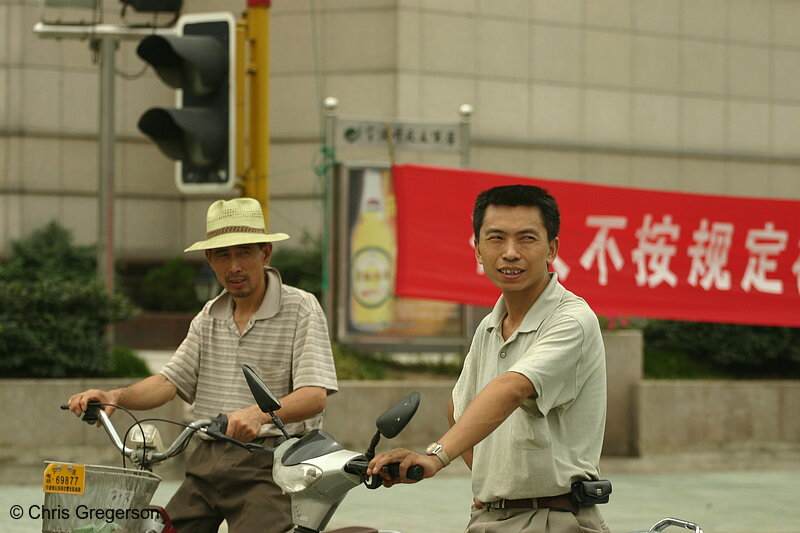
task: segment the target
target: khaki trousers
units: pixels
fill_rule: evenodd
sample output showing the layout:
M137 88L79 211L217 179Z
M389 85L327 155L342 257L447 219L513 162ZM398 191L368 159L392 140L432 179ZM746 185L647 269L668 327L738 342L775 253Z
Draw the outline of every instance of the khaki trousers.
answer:
M580 506L578 514L544 508L540 509L534 509L518 508L493 510L479 509L472 511L470 521L466 529L466 533L611 533L596 506Z
M230 533L283 533L292 529L291 508L290 498L282 494L272 479L273 455L257 451L252 453L240 447L224 442L202 441L187 463L186 478L167 505L166 509L178 533L216 533L221 522L226 519Z

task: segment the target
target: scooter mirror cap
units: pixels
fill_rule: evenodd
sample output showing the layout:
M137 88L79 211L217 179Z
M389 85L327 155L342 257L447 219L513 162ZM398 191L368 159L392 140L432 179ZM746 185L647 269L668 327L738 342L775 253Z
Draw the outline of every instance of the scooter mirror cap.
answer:
M269 413L280 409L281 405L278 399L255 371L248 365L246 364L241 367L246 380L252 394L257 404L262 412Z
M393 438L400 433L415 414L419 405L421 397L419 392L414 391L381 414L376 421L377 428L381 435L387 438Z

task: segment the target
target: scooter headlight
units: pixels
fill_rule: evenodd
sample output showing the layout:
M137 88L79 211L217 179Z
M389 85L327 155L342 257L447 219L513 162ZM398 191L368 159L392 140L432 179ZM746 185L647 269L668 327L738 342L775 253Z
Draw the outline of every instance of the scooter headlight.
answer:
M313 465L304 463L288 466L278 463L275 467L273 478L276 483L285 493L294 493L302 491L314 485L321 477L323 473L321 469Z

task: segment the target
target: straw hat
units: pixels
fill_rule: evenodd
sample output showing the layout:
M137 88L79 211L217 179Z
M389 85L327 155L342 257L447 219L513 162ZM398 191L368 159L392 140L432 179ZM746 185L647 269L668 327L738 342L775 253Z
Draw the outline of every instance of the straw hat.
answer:
M187 252L247 244L275 242L289 239L288 235L284 233L267 233L260 203L256 200L251 198L238 198L230 200L219 200L213 203L208 209L206 225L206 240L197 242L183 251Z

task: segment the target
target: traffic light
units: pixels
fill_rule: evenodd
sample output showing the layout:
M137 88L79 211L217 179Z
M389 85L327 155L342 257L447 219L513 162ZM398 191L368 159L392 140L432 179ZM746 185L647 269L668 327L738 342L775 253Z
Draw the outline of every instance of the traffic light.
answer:
M236 100L235 20L230 13L187 14L179 18L175 35L151 35L143 39L137 47L137 54L154 68L159 77L170 86L176 88L176 108L151 108L142 115L138 123L139 129L156 143L163 153L176 161L176 183L179 190L185 193L202 193L228 191L234 187L236 175Z

